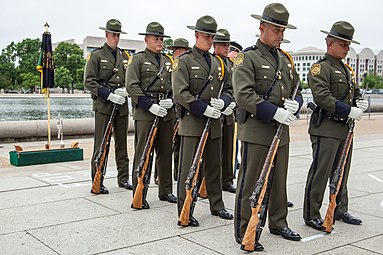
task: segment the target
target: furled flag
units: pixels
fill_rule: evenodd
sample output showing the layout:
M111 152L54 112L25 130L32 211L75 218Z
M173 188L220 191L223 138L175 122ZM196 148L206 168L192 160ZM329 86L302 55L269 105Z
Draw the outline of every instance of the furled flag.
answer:
M46 93L46 88L50 88L54 87L54 70L53 55L52 48L51 35L49 31L48 30L49 26L47 22L45 25L45 31L42 36L41 50L40 53L38 63L36 68L41 74L41 86L42 92Z

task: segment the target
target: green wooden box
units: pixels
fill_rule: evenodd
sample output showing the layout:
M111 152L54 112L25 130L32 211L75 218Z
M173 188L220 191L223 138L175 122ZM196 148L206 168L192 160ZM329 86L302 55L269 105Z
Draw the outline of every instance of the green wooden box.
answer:
M79 148L66 148L62 149L39 150L33 151L9 151L10 159L10 164L17 166L24 166L31 165L52 163L61 162L74 161L83 160L83 149Z

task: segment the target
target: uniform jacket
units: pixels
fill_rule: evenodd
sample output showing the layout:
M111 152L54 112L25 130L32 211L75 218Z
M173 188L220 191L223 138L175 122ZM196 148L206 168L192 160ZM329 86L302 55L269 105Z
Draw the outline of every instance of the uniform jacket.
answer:
M312 66L310 71L308 74L308 83L311 89L314 102L320 107L325 110L330 114L334 114L340 117L347 119L351 106L356 106L356 100L361 98L360 91L355 82L355 78L352 70L348 67L340 60L335 58L328 54L325 54L325 57ZM313 135L321 136L344 139L347 135L348 131L348 125L344 123L335 122L324 117L319 128L310 123L309 129L309 133Z
M143 52L140 52L131 57L126 72L126 87L128 92L132 99L133 103L134 112L133 116L134 120L154 120L155 116L149 110L150 107L160 99L170 98L172 94L171 90L172 88L171 84L172 58L164 55L160 53L160 65L155 57L156 54L146 48ZM174 106L166 111L168 111L167 115L162 120L167 121L175 118ZM160 78L156 78L158 74ZM148 88L151 83L152 85ZM162 68L160 73L161 66Z
M261 97L266 94L276 74L277 68L277 63L267 47L258 40L255 46L250 49L238 54L236 58L233 74L233 82L234 96L238 106L243 108L249 113L245 123L238 123L238 139L252 143L269 146L276 132L278 123L272 119L278 107L283 107L284 101L292 96L295 86L299 82L299 78L294 68L292 61L282 52L278 49L277 53L280 57L281 72L280 79L278 79L267 100ZM285 125L281 137L280 146L286 145L289 141L289 129ZM302 98L300 92L300 87L296 99L302 105Z
M229 79L230 75L225 75L227 72L226 68L222 69L221 64L219 59L209 53L211 61L211 70L203 56L203 51L194 46L192 50L186 53L175 60L172 81L174 96L176 100L183 108L182 118L180 120L179 134L185 136L201 136L207 120L207 117L203 115L211 98L217 98L221 87L223 86L222 92L220 98L224 100L225 104L223 110L233 101L231 80ZM219 119L211 119L210 137L214 139L222 136L221 124ZM212 71L212 79L197 99L197 95L201 90L209 77L210 71ZM219 79L224 73L222 81Z
M103 86L104 82L110 77L115 67L117 70L110 79L107 85L114 89L124 87L125 81L125 71L128 61L128 55L120 49L117 49L116 62L112 53L112 49L105 43L102 47L98 48L88 55L85 68L84 79L84 84L87 89L89 89L92 95L93 103L93 110L101 113L110 115L113 108L113 103L106 99L112 91L108 88ZM120 116L129 115L128 103L118 106Z

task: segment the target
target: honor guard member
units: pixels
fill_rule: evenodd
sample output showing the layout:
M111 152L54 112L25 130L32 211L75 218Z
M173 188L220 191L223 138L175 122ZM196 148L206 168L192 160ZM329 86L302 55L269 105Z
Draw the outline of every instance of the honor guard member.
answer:
M222 190L227 191L231 193L235 193L236 189L233 183L234 177L235 179L234 172L233 156L234 154L234 127L235 119L233 111L236 105L235 102L231 102L231 103L222 114L221 118L222 124L222 135L221 174ZM231 75L234 64L234 60L228 57L230 45L234 41L230 41L230 33L225 29L219 29L218 32L223 34L223 36L216 35L214 41L213 45L214 49L214 54L220 57L224 62L227 68L228 82L232 83L231 82Z
M177 38L176 40L175 38L173 45L169 46L168 49L172 51L174 60L176 58L177 58L186 52L192 49L189 46L189 41L183 38ZM179 140L180 140L178 133L175 138L173 153L174 159L174 180L177 180L178 165L179 159L179 150L180 144ZM176 112L177 120L178 118L178 113ZM177 111L177 108L174 109Z
M313 99L317 107L312 116L309 127L310 138L312 145L312 150L313 160L307 176L305 191L303 217L306 225L318 230L323 230L323 220L320 213L323 198L328 181L332 176L342 153L342 149L349 130L347 119L351 119L360 120L364 111L368 108L368 101L362 99L360 91L355 82L355 77L352 68L341 61L346 57L350 47L350 42L360 44L353 40L354 29L352 25L345 21L339 21L334 23L329 33L321 29L321 32L328 34L326 38L327 51L324 58L313 64L308 75L308 84L312 92ZM349 174L352 154L352 149L350 149L345 167L341 189L338 194L337 201L341 201L336 210L336 220L341 220L346 223L357 225L362 224L361 220L353 216L348 213L348 199L347 182Z
M234 225L236 242L241 243L245 233L251 214L251 210L249 198L254 190L273 139L276 133L279 124L285 124L273 164L275 168L268 207L268 226L271 234L280 235L287 240L299 241L302 237L288 227L287 219L287 199L286 184L289 154L289 127L294 121L294 114L298 111L303 102L300 91L294 101L290 99L299 80L290 56L279 49L286 28L296 29L296 27L288 23L289 13L283 5L278 3L273 3L266 6L262 15L251 15L252 17L260 20L260 38L255 44L237 55L233 73L233 83L234 95L239 108L238 123L238 139L242 141L241 150L241 164L237 184L237 189L235 203L235 220ZM256 243L255 251L263 250L262 244Z
M134 190L137 185L137 175L135 171L137 168L144 151L145 145L156 115L160 117L157 134L154 146L156 157L156 165L158 166L159 186L159 190L158 195L160 200L172 203L176 203L177 199L172 193L172 160L171 141L175 119L173 103L171 96L171 75L173 59L169 56L161 53L163 46L163 39L170 37L165 35L163 26L157 22L152 22L147 25L146 32L138 34L145 36L146 49L132 56L129 62L126 73L126 86L134 104L134 113L133 118L135 122L135 149L133 175L133 182ZM143 205L143 209L149 209L149 205L145 199Z
M210 207L211 214L221 218L230 220L234 217L225 208L222 198L222 188L220 180L220 170L221 154L216 152L221 151L221 143L222 131L219 118L221 115L221 110L225 110L233 100L231 83L225 82L225 75L226 71L223 64L219 58L212 55L209 51L213 43L214 37L217 33L217 24L214 18L210 16L203 16L197 20L196 25L187 27L195 31L196 42L192 50L175 60L174 64L172 81L174 96L178 104L182 105L179 133L181 137L180 155L177 190L178 192L178 215L181 212L186 195L185 184L187 177L203 131L208 118L212 119L208 138L205 147L203 162L201 164L201 168L202 174L205 178ZM189 226L199 226L198 222L192 215L189 220ZM222 84L224 84L221 95L219 95Z
M95 112L95 129L93 154L91 164L92 181L96 173L96 169L95 160L98 154L106 127L110 118L114 104L118 104L117 113L113 125L113 130L115 145L115 157L118 175L117 176L118 186L123 188L132 190L132 186L129 182L129 162L127 150L127 136L128 130L129 110L126 98L128 95L124 86L125 80L125 70L130 56L127 52L118 48L120 38L120 34L127 34L121 30L121 24L117 19L112 19L106 22L106 27L100 27L101 30L105 30L106 42L103 46L93 51L87 58L84 77L84 86L91 91L93 102L93 109ZM101 185L100 194L108 194L108 190L103 184L101 179Z
M289 43L291 42L287 39L283 38L283 39L279 44L279 46L277 46L275 47L280 48L280 45L282 43ZM288 201L287 204L288 207L293 207L294 205L294 203L290 201ZM299 110L296 115L295 114L296 118L300 118L298 117L299 115ZM258 34L255 36L259 38L260 35ZM283 53L287 54L286 52Z

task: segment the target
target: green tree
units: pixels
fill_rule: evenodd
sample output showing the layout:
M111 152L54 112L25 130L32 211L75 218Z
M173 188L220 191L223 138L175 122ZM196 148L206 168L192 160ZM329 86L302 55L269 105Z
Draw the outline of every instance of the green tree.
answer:
M363 87L365 87L365 83L367 82L368 84L368 88L369 90L374 89L378 89L383 88L383 78L380 76L372 74L368 74L366 78L363 82Z
M25 72L27 73L22 73L20 74L22 82L21 85L24 88L28 88L31 93L35 92L36 91L36 87L40 86L40 78L38 75L37 77L35 73Z
M16 81L18 77L18 73L17 69L15 65L16 55L16 46L14 42L10 43L6 48L2 49L0 57L0 88L13 90L16 89L17 85Z
M70 84L72 92L73 94L73 89L75 84L82 83L84 72L85 61L83 57L83 52L81 48L77 45L72 43L64 42L60 42L56 48L54 54L55 66L58 68L62 67L66 68L69 72L70 76L72 80Z
M64 88L70 89L73 81L73 79L70 74L70 71L66 68L62 66L61 66L55 69L55 82L56 86L58 86Z
M41 46L41 42L40 39L33 39L27 38L16 44L16 51L17 63L18 69L20 73L34 73L39 78L39 74L36 70L36 68L39 56Z

